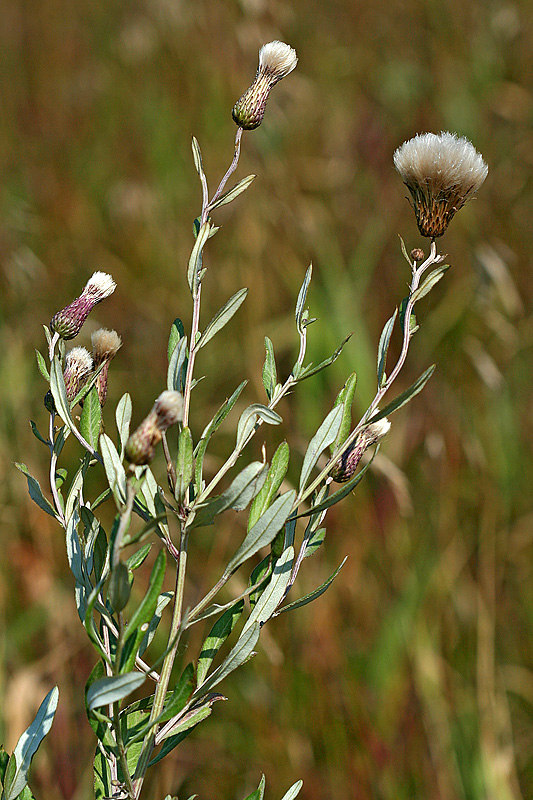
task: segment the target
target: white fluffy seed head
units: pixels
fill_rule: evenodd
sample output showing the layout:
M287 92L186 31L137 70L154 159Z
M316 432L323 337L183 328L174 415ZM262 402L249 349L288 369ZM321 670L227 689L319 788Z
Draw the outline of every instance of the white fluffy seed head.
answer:
M121 338L116 331L102 328L92 332L91 339L92 344L94 361L98 365L105 361L109 361L116 355L122 344Z
M92 274L83 291L82 296L89 296L98 302L99 302L112 294L116 288L116 284L111 275L99 271Z
M375 442L380 441L383 437L387 435L391 427L391 424L387 417L385 417L371 424L365 429L365 434Z
M161 393L155 402L154 409L157 419L157 426L160 431L164 431L171 426L175 424L183 418L183 398L180 392L167 390Z
M262 46L259 53L259 72L265 73L274 76L277 82L294 70L297 64L298 60L295 49L280 41L276 40Z
M86 375L93 370L93 360L91 354L83 347L74 347L65 355L65 371L70 373L75 372L78 377Z
M443 132L438 135L430 133L420 134L401 145L394 153L394 164L404 183L410 191L419 229L423 236L435 238L443 234L453 216L478 190L487 176L488 168L482 157L475 149L469 140L449 132Z

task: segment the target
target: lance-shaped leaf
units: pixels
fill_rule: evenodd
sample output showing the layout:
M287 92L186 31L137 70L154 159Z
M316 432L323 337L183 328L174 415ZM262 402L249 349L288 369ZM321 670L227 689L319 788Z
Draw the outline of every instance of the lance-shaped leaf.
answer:
M224 327L234 315L245 300L248 292L248 288L243 288L233 295L217 313L213 319L207 325L196 345L196 350L198 350L210 341L218 331Z
M259 638L260 632L260 627L257 623L250 626L247 630L242 632L237 642L221 665L205 680L201 687L197 688L193 695L193 698L203 696L210 691L228 675L240 666L251 657L254 648Z
M129 672L122 675L103 678L92 683L88 690L86 699L88 709L91 711L102 706L111 704L115 702L123 699L137 689L144 683L146 676L144 673L136 672Z
M46 362L42 354L36 348L35 351L38 367L42 375L48 383L50 378Z
M102 417L102 412L97 387L93 386L85 397L82 412L80 419L80 431L82 435L95 451L98 447L98 440L100 432Z
M390 341L398 311L397 307L392 315L385 325L381 334L378 348L377 369L378 387L381 387L383 383L385 372L387 355Z
M149 581L148 591L130 619L125 634L125 644L134 634L141 640L144 633L141 629L145 624L150 622L154 614L163 583L166 567L166 558L164 550L160 550L153 566Z
M100 449L109 486L118 506L124 504L126 499L126 477L124 468L119 455L115 446L111 439L105 433L100 436Z
M411 298L413 303L417 302L426 295L428 294L433 287L443 276L450 266L451 265L442 265L429 273L420 287L412 294Z
M358 379L355 372L350 375L337 397L335 402L334 407L343 406L343 414L338 433L332 447L334 449L338 447L348 436L351 428L351 409Z
M74 428L74 423L71 416L70 405L67 398L65 384L62 369L58 358L55 355L50 367L50 389L52 393L56 409L66 424L72 429Z
M203 644L197 666L197 683L199 687L202 684L213 661L223 643L231 633L235 625L242 613L244 606L244 600L240 600L225 612L215 623Z
M132 404L131 397L127 391L120 399L115 412L115 418L118 432L121 448L120 457L122 461L125 446L129 435L132 413Z
M34 720L19 739L7 766L4 778L4 786L3 799L8 800L14 800L21 794L28 782L28 773L32 759L42 741L51 728L57 706L59 694L58 688L54 687L47 695L41 704Z
M307 270L304 280L299 292L296 305L295 317L297 328L299 333L303 333L305 327L304 316L305 306L308 290L312 275L312 265L310 265Z
M278 497L263 514L247 534L243 542L227 566L224 572L224 578L229 577L245 561L256 553L263 547L271 543L286 521L291 511L296 495L296 491L292 490Z
M192 148L194 164L199 176L202 177L204 174L203 165L200 147L196 137L192 136Z
M173 691L168 694L162 714L158 719L162 722L169 720L177 715L185 706L192 693L194 686L194 665L190 662L184 669Z
M185 336L179 340L174 349L169 360L169 364L167 372L167 389L170 391L182 391L184 367L187 355L187 337Z
M250 511L248 522L248 530L250 530L264 512L273 501L277 494L285 477L288 467L290 453L288 443L282 442L275 452L264 484L260 491L254 499Z
M31 429L34 435L37 439L48 447L50 446L49 440L45 439L40 433L35 422L32 420L29 421Z
M273 616L277 616L282 613L304 606L316 599L327 590L342 568L348 557L345 557L340 565L330 577L319 587L303 597L283 607L273 614Z
M257 175L250 174L238 182L233 188L229 190L214 202L209 204L209 209L210 211L218 207L222 206L231 202L249 187Z
M294 800L299 793L303 785L303 781L299 780L291 786L282 799L283 800Z
M311 363L305 367L297 368L293 369L293 377L299 382L310 377L315 375L335 362L341 353L345 345L353 335L350 333L341 343L331 356L315 366Z
M237 450L243 447L248 437L252 432L258 420L274 425L280 424L283 420L276 412L261 404L252 404L243 411L239 420L237 429L236 446Z
M262 377L263 383L268 399L271 400L277 385L277 371L274 350L272 342L268 337L265 337L265 344L266 354L262 372Z
M244 626L241 636L256 625L260 627L273 616L283 598L291 576L291 572L294 560L294 548L291 546L284 551L276 563L270 582L254 606L253 610Z
M188 283L193 297L197 295L199 275L202 267L202 250L209 236L212 226L208 220L200 228L189 259L188 268Z
M146 630L139 646L138 653L141 657L151 643L155 635L158 626L161 620L163 611L166 606L171 600L174 594L173 592L169 591L159 594L154 614Z
M218 410L213 418L203 431L201 438L195 450L195 477L196 493L198 494L201 490L203 463L204 456L210 439L230 412L248 381L243 381L226 401L222 405Z
M226 700L224 696L218 693L212 693L191 709L182 717L175 727L169 723L160 730L156 737L156 745L163 741L163 745L156 757L149 762L149 766L153 766L175 748L193 729L196 725L211 714L213 704L218 700Z
M194 467L193 454L193 443L190 428L184 427L181 431L179 437L177 461L176 462L176 475L175 498L178 503L182 503L186 496L188 488L193 476Z
M407 403L417 394L422 390L429 379L432 375L435 369L435 365L432 365L406 390L399 395L392 401L372 417L368 422L369 425L393 413Z
M31 499L44 511L51 516L57 518L55 511L53 507L43 494L39 482L30 474L26 465L19 462L15 462L15 465L19 471L23 473L27 479L28 489Z
M253 792L244 799L246 800L263 800L266 783L266 779L263 773L258 788Z
M299 488L300 492L303 490L313 469L324 450L335 441L343 418L343 406L337 406L331 410L310 442L305 456L300 477L300 483Z
M195 515L189 526L190 529L211 524L217 515L228 509L243 510L262 487L267 471L267 466L261 462L252 462L240 472L224 493L194 507Z
M173 322L170 332L169 336L167 352L167 359L169 362L173 352L180 339L184 337L185 333L184 325L180 318L176 318Z

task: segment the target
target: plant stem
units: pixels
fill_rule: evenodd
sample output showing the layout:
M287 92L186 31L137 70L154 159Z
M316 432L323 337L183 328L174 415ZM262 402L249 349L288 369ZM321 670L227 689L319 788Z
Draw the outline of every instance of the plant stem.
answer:
M175 638L175 643L164 659L159 681L156 688L149 723L154 721L162 712L179 643L178 632L181 624L187 557L188 534L183 532L181 536L179 558L176 574L176 581L174 605L168 641L172 642ZM134 800L138 800L142 789L144 779L155 743L156 726L145 736L137 765L133 781Z

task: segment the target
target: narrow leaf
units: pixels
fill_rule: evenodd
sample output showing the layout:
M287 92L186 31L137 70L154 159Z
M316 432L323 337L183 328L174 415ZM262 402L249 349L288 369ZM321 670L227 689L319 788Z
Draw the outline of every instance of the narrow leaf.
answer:
M173 597L174 593L169 591L159 595L154 614L145 632L138 649L139 656L142 656L151 643L155 635L158 626L161 620L163 611Z
M374 415L367 423L373 423L389 415L407 403L417 394L422 390L429 379L432 375L435 369L435 365L432 365L406 390L399 395L386 406Z
M427 295L436 283L440 281L444 274L449 269L450 265L442 265L429 273L420 287L415 291L411 297L413 303L417 302L422 298Z
M209 205L209 210L215 209L231 202L249 187L255 178L255 174L251 174L242 179L231 189L224 194L217 200L213 203Z
M195 479L196 493L198 494L201 490L203 467L203 461L208 445L210 439L233 408L242 391L246 385L247 381L243 381L226 401L222 405L218 410L213 418L204 430L195 451Z
M251 656L260 634L260 627L257 623L251 625L246 632L243 631L238 641L222 664L205 680L201 687L197 688L193 695L193 697L203 696L219 683L233 671L243 664Z
M100 432L102 417L102 412L97 387L93 386L85 397L80 420L80 432L93 449L98 449L98 441Z
M331 410L309 444L304 460L300 477L299 492L303 490L312 471L321 455L326 448L335 441L343 418L343 406L337 406Z
M192 148L194 164L197 172L200 177L204 174L203 167L202 158L199 144L196 138L193 135L192 140Z
M100 436L100 449L109 486L118 506L124 504L126 499L126 478L125 471L118 453L114 444L110 438L105 433Z
M233 295L217 313L213 319L209 322L202 334L196 345L196 349L198 350L210 341L218 331L224 327L234 315L245 299L248 292L248 288L243 288Z
M195 515L188 526L190 529L211 524L217 515L230 508L237 510L243 510L262 487L267 471L267 466L261 462L252 462L240 472L223 494L193 507Z
M167 360L169 361L176 346L180 339L185 335L185 331L183 323L180 318L176 318L173 322L170 332L169 336L167 352Z
M298 331L302 333L304 329L302 323L307 295L308 290L312 275L312 265L310 265L307 270L303 283L300 289L297 301L295 314L295 318Z
M291 603L281 608L274 616L278 616L280 614L303 606L308 604L317 598L327 590L340 571L347 559L347 557L345 557L340 565L330 577L318 588L298 600Z
M131 672L117 676L103 678L92 683L87 692L87 707L91 711L102 706L108 705L123 699L141 686L146 679L146 674L138 672Z
M277 449L272 458L272 461L264 484L260 491L255 497L251 507L248 522L248 529L249 531L272 502L276 496L286 475L288 467L290 454L287 442L282 442Z
M398 311L397 307L392 315L385 325L381 334L378 348L377 369L378 387L382 386L383 377L385 372L387 355L390 341Z
M287 791L282 800L293 800L297 797L303 785L303 781L299 780Z
M286 521L291 511L296 495L296 491L292 490L280 496L263 514L247 534L243 542L225 569L224 576L228 577L245 561L256 553L263 547L271 543Z
M229 635L230 635L244 608L244 600L240 600L224 613L215 623L203 644L197 665L197 683L199 687L204 680L210 667L220 648Z
M5 800L15 800L23 790L27 783L29 770L32 759L42 741L51 728L58 702L59 692L56 685L47 695L41 704L34 720L19 739L11 757L6 772L4 786L4 794ZM13 763L14 767L9 766Z
M144 624L149 623L154 613L162 586L166 568L166 558L164 550L160 550L153 566L149 581L148 591L130 619L125 635L125 643L130 639L132 635L138 635L139 631Z
M170 358L167 373L167 389L170 391L182 391L183 375L183 368L186 361L187 353L187 337L184 336L178 341Z
M44 444L49 447L50 445L49 441L42 436L39 431L37 427L35 422L32 420L30 420L30 425L33 433L36 438Z
M45 497L42 492L39 482L30 474L26 465L19 462L15 462L15 465L18 470L24 474L27 480L29 494L32 500L44 511L51 516L57 518L56 512L50 502Z
M259 420L274 425L280 424L283 420L276 412L261 404L252 404L244 410L238 422L236 442L236 448L240 449L244 444Z
M193 443L190 428L184 427L181 431L179 437L178 452L176 464L176 477L175 498L178 503L182 503L185 498L188 488L193 476L194 467L193 452Z
M272 342L269 338L265 336L265 344L266 354L262 372L262 379L268 399L271 400L273 396L277 383L277 373L274 350Z
M129 436L132 414L132 403L130 394L127 391L121 398L117 406L115 414L116 423L121 447L120 457L122 461L125 446Z
M70 411L70 406L67 398L64 379L62 369L58 357L55 355L51 364L50 375L50 389L52 393L56 409L66 424L72 429L74 426Z
M349 334L342 342L330 357L326 359L316 366L310 365L299 370L295 373L293 369L293 376L299 381L301 381L315 375L335 362L341 353L345 345L349 340L353 334Z
M50 381L50 377L46 362L43 356L39 350L35 349L35 351L38 367L42 375L48 383Z
M209 236L212 225L208 220L200 228L192 250L188 265L188 282L193 298L196 294L198 285L198 277L202 264L202 250Z
M294 560L294 547L288 547L282 554L275 565L271 579L267 587L259 598L242 631L241 636L251 627L257 625L261 626L273 616L279 605L282 601L291 576L291 573Z

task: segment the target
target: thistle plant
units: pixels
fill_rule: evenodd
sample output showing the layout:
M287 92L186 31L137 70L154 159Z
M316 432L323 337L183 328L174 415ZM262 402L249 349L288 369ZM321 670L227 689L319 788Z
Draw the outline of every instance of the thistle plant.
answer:
M243 132L260 126L270 89L297 66L295 50L279 41L263 46L256 79L232 109L237 128L232 163L211 196L198 142L193 137L192 152L202 191L202 207L193 224L194 240L186 271L192 306L189 335L178 317L169 330L167 384L139 426L132 433L133 398L125 391L113 413L107 413L107 381L122 340L117 332L104 330L92 335L93 355L80 344L67 352L66 342L78 336L92 308L116 289L111 276L96 272L79 297L55 314L46 328L47 355L37 354L38 366L49 387L45 405L49 415L47 433L42 435L33 421L32 430L49 452L49 491L44 491L23 463L16 466L26 475L31 498L64 529L78 614L98 658L85 686L86 711L97 741L94 763L94 797L139 800L148 770L168 755L216 709L224 679L254 656L263 627L278 616L314 601L330 587L344 561L324 583L303 597L294 596L296 580L304 562L324 544L326 512L356 489L391 426L390 416L422 390L435 368L429 366L409 388L391 398L391 391L407 358L410 342L419 328L413 309L449 269L435 245L457 210L475 193L488 169L470 143L451 134L418 136L395 151L394 162L410 191L420 233L431 240L428 256L418 247L409 254L401 241L410 276L409 292L385 323L377 349L376 390L360 420L351 421L357 375L350 374L327 415L311 436L294 487L288 483L289 447L282 437L276 451L246 462L247 447L264 425L283 426L277 408L282 398L338 359L347 339L321 364L306 363L308 333L314 321L306 305L312 270L307 268L295 307L296 358L289 375L278 376L273 342L266 336L262 377L266 398L254 398L237 420L234 446L214 475L208 475L204 460L210 445L245 391L246 380L238 386L200 433L195 423L195 368L198 355L236 313L248 295L245 287L237 291L207 324L201 318L202 283L209 278L208 241L217 233L216 210L240 197L256 176L250 175L225 189L238 166ZM205 526L216 525L229 509L247 516L246 533L209 592L184 605L188 559ZM31 758L50 727L57 702L57 690L53 688L11 757L4 753L0 762L4 798L32 797L26 779ZM177 653L194 625L206 625L203 645L181 672L177 673ZM80 447L80 465L72 475L59 466L65 442L72 434ZM150 576L139 601L131 590L140 565L153 558ZM99 512L104 506L114 508L114 522L106 532ZM396 332L399 354L387 370L388 346ZM247 576L246 589L238 591L231 579L238 570ZM152 652L155 633L164 631L164 652ZM166 468L166 486L157 483L157 460ZM297 781L282 800L296 798L303 782ZM247 800L264 798L265 778ZM100 494L91 489L100 480Z

